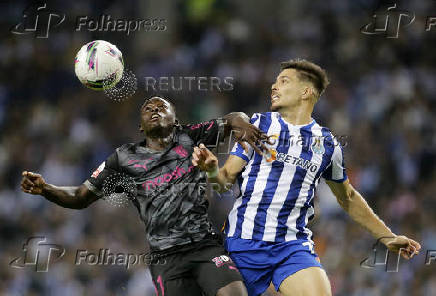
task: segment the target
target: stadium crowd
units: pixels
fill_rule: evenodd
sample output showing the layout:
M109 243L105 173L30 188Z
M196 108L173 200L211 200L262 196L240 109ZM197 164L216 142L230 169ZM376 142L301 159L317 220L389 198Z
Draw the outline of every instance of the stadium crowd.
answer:
M374 1L335 1L333 5L323 1L279 1L274 5L267 1L251 0L248 8L243 1L210 0L166 1L152 4L127 0L120 2L102 1L98 4L79 0L72 2L52 1L48 7L67 13L66 23L51 30L48 39L38 39L31 35L17 35L2 29L0 48L0 273L0 295L72 295L155 295L146 264L138 264L133 267L75 264L77 250L84 249L98 254L100 248L108 248L114 253L147 253L143 226L133 206L117 208L102 200L81 211L60 208L40 197L20 192L21 171L28 170L41 173L47 182L57 185L80 185L114 149L124 143L139 140L139 108L144 98L158 94L173 100L181 123L196 122L218 117L232 111L256 112L268 110L271 85L279 71L279 62L300 56L318 63L329 73L331 84L317 105L314 118L344 139L345 162L350 180L384 221L397 233L404 233L422 244L422 253L410 261L400 260L398 272L386 272L385 267L363 268L359 263L371 254L375 239L348 218L326 186L321 184L317 192L317 217L313 224L317 251L332 283L333 294L338 296L401 295L436 295L436 262L426 265L426 251L436 249L436 201L433 195L436 190L436 125L436 58L434 51L436 32L426 32L423 17L436 12L436 5L429 0L415 1L401 7L417 14L415 23L402 30L398 39L362 34L360 28L373 20L372 13L378 4ZM138 88L134 96L122 102L114 102L101 93L84 88L74 75L73 57L82 45L94 39L104 39L117 45L123 53L127 67L134 72L138 80ZM133 32L128 36L121 32L74 32L74 17L80 15L99 15L104 13L119 17L158 17L167 19L165 32ZM13 268L8 264L16 257L23 256L23 244L31 236L45 236L49 242L65 247L65 256L50 265L48 272L37 272L31 267ZM147 91L144 86L145 77L189 77L231 77L232 87L221 91L192 89ZM218 231L234 201L230 193L219 198L214 194L209 196L211 217ZM1 26L8 29L21 20L26 1L15 1L9 4L1 3ZM227 157L220 154L220 162Z

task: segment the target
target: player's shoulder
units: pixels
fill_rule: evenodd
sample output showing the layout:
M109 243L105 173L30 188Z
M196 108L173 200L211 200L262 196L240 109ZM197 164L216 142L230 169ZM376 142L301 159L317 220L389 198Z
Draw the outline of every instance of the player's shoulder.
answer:
M267 119L271 119L273 115L276 112L256 112L252 114L251 119L252 122L256 121L263 118L264 120Z
M338 147L342 149L343 145L343 137L340 137L335 134L329 127L325 126L322 125L315 121L315 123L313 127L313 129L317 129L321 132L319 132L322 136L324 143L325 146L330 147L334 147L334 148Z
M119 155L119 154L133 152L135 151L137 145L141 144L139 143L135 143L131 142L133 143L126 143L120 146L115 149L115 153Z
M322 131L323 134L333 136L333 133L330 128L319 123L314 119L313 118L314 123L312 129L317 129L321 131Z

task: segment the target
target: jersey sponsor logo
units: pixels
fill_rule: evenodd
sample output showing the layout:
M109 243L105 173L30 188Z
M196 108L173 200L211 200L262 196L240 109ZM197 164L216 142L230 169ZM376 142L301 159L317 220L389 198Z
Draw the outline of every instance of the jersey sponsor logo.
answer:
M105 166L105 162L102 162L98 168L92 173L91 177L95 178L99 177L98 176L103 170Z
M134 164L133 167L138 168L142 168L147 171L148 170L147 166L148 162L152 160L152 158L147 158L149 159L141 160L137 159L133 159L128 161L128 165Z
M176 169L170 173L166 173L166 174L153 178L155 179L147 180L141 184L144 190L151 190L155 188L164 184L166 184L175 179L177 179L188 173L189 173L194 169L194 165L190 165L186 171L184 168L180 167L176 167Z
M188 152L186 150L182 145L177 145L179 146L174 147L172 150L178 154L180 156L184 158L188 156Z
M318 169L318 164L312 162L308 160L298 157L293 156L285 153L279 153L274 149L269 149L269 153L265 153L266 160L267 162L278 161L301 167L302 168L306 170L308 170L312 172L316 172Z
M192 125L188 125L188 127L192 130L194 130L202 127L207 125L209 126L205 129L208 130L213 126L214 122L215 121L210 121L208 122L204 122Z

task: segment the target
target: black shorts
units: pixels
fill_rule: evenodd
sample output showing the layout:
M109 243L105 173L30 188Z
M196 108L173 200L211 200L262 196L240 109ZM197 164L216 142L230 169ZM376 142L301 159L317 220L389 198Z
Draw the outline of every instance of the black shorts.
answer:
M237 281L243 281L241 276L235 265L225 251L222 245L218 240L205 240L180 247L178 251L163 255L162 254L156 255L160 258L155 262L158 264L151 264L150 269L157 296L177 296L181 295L188 296L199 296L204 295L211 296L215 296L218 290L232 282Z

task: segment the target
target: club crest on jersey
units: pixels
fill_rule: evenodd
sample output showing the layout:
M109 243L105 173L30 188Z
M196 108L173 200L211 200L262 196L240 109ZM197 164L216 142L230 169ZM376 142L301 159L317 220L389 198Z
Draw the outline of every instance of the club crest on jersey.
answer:
M321 142L321 138L314 138L314 140L311 146L313 153L318 154L323 154L325 153L325 149Z

